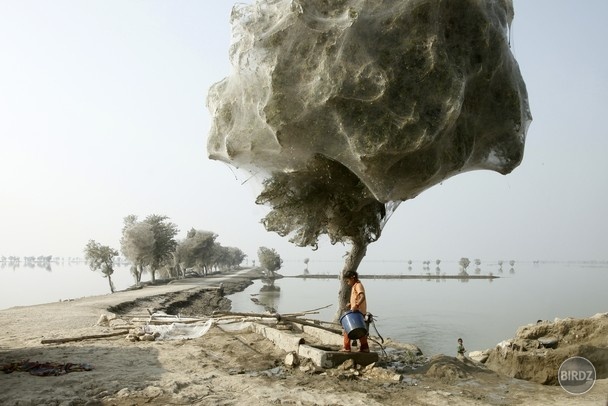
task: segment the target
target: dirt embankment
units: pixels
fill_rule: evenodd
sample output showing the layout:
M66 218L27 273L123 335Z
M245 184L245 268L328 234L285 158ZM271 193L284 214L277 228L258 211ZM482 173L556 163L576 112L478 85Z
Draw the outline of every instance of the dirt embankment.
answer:
M577 356L586 358L594 365L597 379L608 379L608 313L599 313L592 317L581 319L568 318L552 321L540 321L534 325L524 326L518 329L515 337L504 341L488 352L488 358L485 364L489 368L502 374L516 378L549 385L558 385L558 371L562 363L568 358Z

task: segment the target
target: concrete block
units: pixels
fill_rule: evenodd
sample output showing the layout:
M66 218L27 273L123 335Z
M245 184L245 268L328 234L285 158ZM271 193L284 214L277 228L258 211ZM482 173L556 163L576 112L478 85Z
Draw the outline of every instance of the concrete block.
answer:
M378 361L379 357L377 353L373 352L368 353L352 352L327 351L305 344L299 345L298 355L309 359L316 365L323 368L335 368L347 360L352 359L357 364L364 366Z
M287 352L293 352L298 353L298 347L305 342L304 338L292 334L287 332L278 330L258 323L252 323L252 327L257 334L259 334L272 342L279 348Z
M314 337L324 344L334 346L343 346L343 339L342 335L337 334L321 329L315 327L307 326L303 326L303 332Z

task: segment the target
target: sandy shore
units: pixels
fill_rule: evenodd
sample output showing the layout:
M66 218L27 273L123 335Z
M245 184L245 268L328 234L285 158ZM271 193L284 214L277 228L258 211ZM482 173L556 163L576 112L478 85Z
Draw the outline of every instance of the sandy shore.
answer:
M592 390L585 395L574 397L557 386L545 386L499 375L478 364L440 355L397 375L394 370L379 366L368 371L341 368L325 370L303 363L295 368L284 365L286 353L262 337L248 330L228 331L215 326L199 339L173 341L127 341L125 335L42 345L42 341L117 333L120 325L152 310L180 306L184 312L201 315L230 305L215 289L223 282L226 294L243 288L260 273L249 271L187 280L107 295L84 298L72 301L0 310L0 366L27 361L92 366L90 371L76 371L57 376L37 376L22 371L0 374L0 405L226 405L278 404L319 405L518 405L576 404L607 405L608 383L606 379L598 380ZM114 322L98 324L101 315L115 316L109 309L120 313Z

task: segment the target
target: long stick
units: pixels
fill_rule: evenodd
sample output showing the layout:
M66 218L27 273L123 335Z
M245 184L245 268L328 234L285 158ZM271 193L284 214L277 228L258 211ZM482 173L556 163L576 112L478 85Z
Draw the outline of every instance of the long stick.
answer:
M247 317L251 316L252 317L262 317L269 318L273 317L282 319L287 317L310 314L314 313L318 310L326 308L332 305L328 305L320 308L297 313L291 313L283 315L277 313L273 314L267 313L253 313L233 312L225 311L215 312L209 317L213 317L219 315L243 316Z
M212 314L214 315L209 317L212 317L216 315L227 316L234 316L255 317L262 317L266 318L279 317L281 316L277 314L276 316L272 314L249 313L235 312L217 312Z
M314 309L309 310L302 312L305 313L312 312L316 312L316 311L324 309L332 306L332 304L330 304L328 305Z
M63 343L68 342L85 340L90 339L104 338L116 336L121 335L128 333L128 330L123 330L119 332L95 335L89 335L77 337L68 338L50 339L45 339L41 340L41 344Z
M322 326L314 323L305 321L301 319L294 317L284 316L277 314L276 316L277 320L292 322L317 328L331 332L340 334L341 330ZM259 317L268 318L275 317L274 315L266 314L228 312L215 313L217 314L226 315L232 315L250 317Z
M307 326L313 327L330 332L338 334L341 334L341 330L322 326L319 325L314 323L307 322L303 320L296 318L286 317L282 317L281 320L296 323Z

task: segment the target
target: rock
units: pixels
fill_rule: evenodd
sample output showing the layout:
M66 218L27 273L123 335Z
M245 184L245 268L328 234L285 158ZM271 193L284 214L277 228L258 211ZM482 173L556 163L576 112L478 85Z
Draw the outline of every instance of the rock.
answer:
M306 365L302 365L299 367L300 371L307 373L314 374L325 374L325 369L321 367L319 367L313 364L308 364Z
M409 343L405 343L393 341L393 340L389 338L385 341L384 345L393 349L398 350L405 351L409 352L412 356L419 356L423 355L421 349L417 346L413 344Z
M468 355L471 360L478 362L483 363L488 359L489 355L489 350L485 350L483 351L470 351Z
M299 360L298 356L295 352L291 352L286 355L286 356L284 360L284 364L289 367L295 367L299 365Z
M402 343L402 344L401 348L405 349L410 352L414 355L416 356L420 356L423 355L423 354L420 348L417 346L413 344L407 343Z
M418 385L418 380L414 378L405 376L404 378L402 375L402 380L401 382L410 386L414 386Z
M105 314L101 314L96 324L98 326L107 326L108 324L108 316Z
M353 369L355 367L355 363L354 360L349 358L350 359L345 360L343 363L338 366L338 369L343 370Z
M119 398L123 398L128 397L130 396L130 392L129 388L122 388L117 392L115 396Z
M371 368L373 369L363 371L364 376L380 381L384 381L401 382L403 379L403 375L400 374L388 369L380 368Z
M517 338L511 342L511 349L514 351L531 351L540 348L540 344L538 340L530 339L525 339Z
M161 388L154 386L148 386L141 391L142 395L146 397L147 398L155 398L163 394L163 390Z
M137 328L136 330L135 328L134 335L135 335L139 337L144 336L146 333L143 328Z
M511 340L504 340L502 341L496 345L496 350L501 354L504 356L506 355L509 350L511 350L512 342Z
M538 342L545 348L556 348L559 342L558 338L551 336L547 336L549 337L542 337L538 338Z
M376 363L374 362L370 364L369 364L363 368L363 372L366 373L370 371L375 368Z

